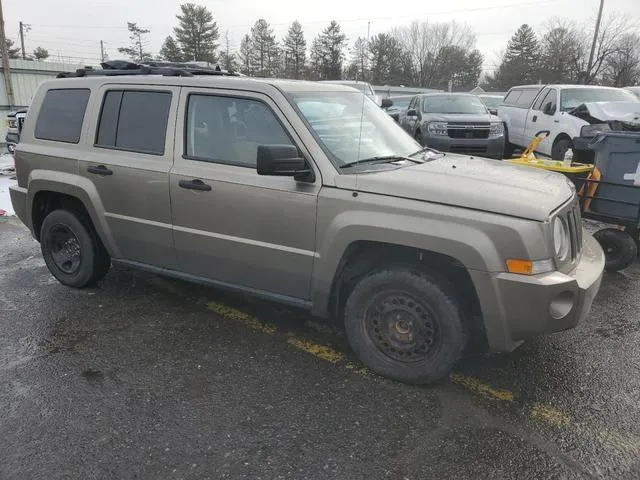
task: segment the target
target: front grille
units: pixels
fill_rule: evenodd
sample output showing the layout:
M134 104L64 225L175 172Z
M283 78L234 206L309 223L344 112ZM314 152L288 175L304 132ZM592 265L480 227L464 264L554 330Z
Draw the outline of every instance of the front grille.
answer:
M448 123L447 127L448 136L451 138L485 139L489 137L489 124L487 123L474 124L460 123Z
M571 208L567 212L567 220L571 243L571 258L574 262L581 252L582 244L582 235L583 235L580 211L578 202L577 201L572 204Z
M459 153L470 154L483 155L487 153L487 146L469 145L453 145L449 147L449 151L453 153Z

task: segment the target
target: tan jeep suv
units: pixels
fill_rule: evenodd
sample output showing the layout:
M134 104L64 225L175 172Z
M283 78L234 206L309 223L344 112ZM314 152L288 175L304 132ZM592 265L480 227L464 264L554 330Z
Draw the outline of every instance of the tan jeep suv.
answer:
M18 185L10 190L14 210L40 243L47 266L60 283L80 289L101 280L114 262L305 308L316 316L342 316L352 349L365 364L378 373L404 382L427 383L444 377L462 355L469 338L481 339L491 351L509 351L533 336L572 328L587 314L600 285L604 261L601 247L583 231L574 187L561 175L509 166L498 161L439 152L421 147L373 102L351 87L318 83L208 75L172 68L144 68L138 71L91 70L43 83L32 103L15 156Z

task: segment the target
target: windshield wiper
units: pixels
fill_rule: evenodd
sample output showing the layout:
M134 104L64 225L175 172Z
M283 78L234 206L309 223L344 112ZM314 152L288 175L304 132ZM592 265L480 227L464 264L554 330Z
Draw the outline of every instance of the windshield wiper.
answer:
M384 156L378 156L369 158L346 163L340 166L341 169L352 167L361 164L375 164L390 163L394 161L399 161L404 160L409 161L415 163L423 163L422 161L399 155L388 155Z
M429 152L434 154L438 156L445 156L445 153L429 147L425 147L409 155L409 157L412 157L419 154L423 154ZM431 159L436 158L435 156L432 156Z

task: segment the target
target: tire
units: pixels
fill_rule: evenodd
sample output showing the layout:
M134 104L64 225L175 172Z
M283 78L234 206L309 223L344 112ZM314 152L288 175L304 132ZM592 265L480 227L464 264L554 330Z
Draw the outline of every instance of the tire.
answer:
M404 268L393 268L368 275L357 284L347 300L345 312L345 329L350 345L360 360L378 374L402 382L414 384L428 384L442 379L450 373L455 364L461 357L466 345L462 311L453 296L440 284L426 275Z
M609 272L616 272L624 269L631 265L636 259L638 255L638 249L635 240L626 232L612 228L607 228L596 232L593 237L599 242L605 253L605 269Z
M504 159L510 159L513 157L515 149L515 145L509 142L508 130L506 124L504 126L505 138L505 142L503 154Z
M561 138L556 140L552 147L552 160L563 160L567 150L573 148L573 144L571 140L567 138Z
M423 137L420 131L416 131L414 138L422 147L425 147Z
M40 236L41 251L48 269L57 280L64 285L76 288L83 288L94 284L105 276L110 266L110 258L91 226L78 215L70 211L61 209L53 211L47 215L42 224Z

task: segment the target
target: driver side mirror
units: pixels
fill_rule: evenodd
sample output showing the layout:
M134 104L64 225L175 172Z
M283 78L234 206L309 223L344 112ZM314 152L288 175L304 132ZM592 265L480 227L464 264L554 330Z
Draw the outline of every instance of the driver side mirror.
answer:
M552 102L549 102L545 104L543 108L543 113L547 115L554 115L556 110L555 104L554 106Z
M390 99L389 99L386 98L381 100L381 108L388 108L392 106L393 106L393 101Z
M256 167L258 175L271 176L290 176L299 181L313 182L315 178L313 171L309 166L305 158L301 158L297 147L293 145L258 145L257 150Z
M492 115L497 115L498 113L496 108L488 108L489 113Z
M409 117L417 117L418 115L416 110L412 108L413 109L409 109L406 113L406 116Z

